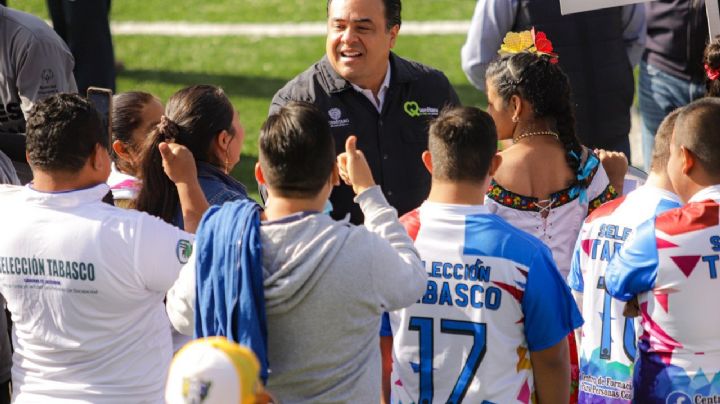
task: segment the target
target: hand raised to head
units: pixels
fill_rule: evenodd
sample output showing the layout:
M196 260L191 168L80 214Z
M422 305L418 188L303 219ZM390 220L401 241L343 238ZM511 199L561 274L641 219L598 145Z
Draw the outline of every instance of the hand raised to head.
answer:
M163 168L167 176L176 184L184 183L185 184L197 181L197 170L192 152L184 146L174 143L169 143L163 142L158 145L162 160Z

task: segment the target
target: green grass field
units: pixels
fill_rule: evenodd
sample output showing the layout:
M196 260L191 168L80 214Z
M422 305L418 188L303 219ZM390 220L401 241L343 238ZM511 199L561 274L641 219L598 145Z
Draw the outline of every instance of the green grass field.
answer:
M320 21L324 20L326 9L326 0L208 0L204 1L190 0L114 0L112 4L112 20L117 21L181 21L204 22L283 22ZM403 0L403 19L408 21L417 20L469 20L472 15L476 0ZM10 6L47 18L45 0L7 0Z
M270 101L275 92L290 79L319 59L324 53L324 37L282 38L219 37L203 38L178 38L162 36L116 36L114 40L116 58L124 62L125 70L118 76L117 91L141 90L153 93L165 101L176 91L183 87L194 84L213 84L223 87L239 112L241 121L247 131L241 162L232 173L254 193L253 169L257 156L257 140L260 126L266 117ZM291 21L302 20L299 16L309 17L308 10L314 7L321 17L324 13L324 0L306 1L268 0L199 2L195 7L188 0L168 1L154 1L120 0L114 2L114 18L143 21L161 20L173 18L198 20L202 16L208 21L240 15L231 3L239 3L250 9L253 4L255 13L244 15L246 21ZM419 61L444 71L465 104L485 106L485 97L468 83L460 67L460 50L465 36L402 36L402 31L395 50L401 56ZM465 5L465 12L472 13L473 0L436 1L420 0L405 0L405 19L411 19L413 6L424 12L415 15L415 19L435 19L452 18L459 9L449 5ZM10 5L39 13L44 12L44 0L9 0ZM161 12L162 6L177 11L166 15ZM272 13L270 5L277 6L277 13Z

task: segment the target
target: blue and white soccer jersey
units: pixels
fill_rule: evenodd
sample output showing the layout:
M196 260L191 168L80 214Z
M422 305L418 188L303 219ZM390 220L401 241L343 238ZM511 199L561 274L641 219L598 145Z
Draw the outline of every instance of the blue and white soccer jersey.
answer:
M549 349L565 338L570 331L582 324L582 319L566 285L556 267L549 249L536 238L515 228L483 207L441 204L427 202L403 218L430 276L425 295L412 307L389 313L393 336L393 369L391 379L392 403L529 403L535 390L529 352Z
M642 186L624 197L609 202L596 209L586 220L581 229L573 257L568 283L573 290L582 294L582 311L585 322L582 328L582 336L579 354L580 364L579 403L603 403L622 404L632 402L632 373L636 347L636 330L638 321L623 316L624 303L612 298L605 290L605 270L611 258L637 226L661 212L680 206L679 198L671 192L650 186Z
M633 378L635 398L640 403L720 403L720 316L717 311L720 306L720 282L718 275L720 256L720 186L706 188L694 196L686 206L668 211L640 225L608 266L606 276L606 288L611 295L624 301L638 297L641 315L642 334L638 342L638 354Z

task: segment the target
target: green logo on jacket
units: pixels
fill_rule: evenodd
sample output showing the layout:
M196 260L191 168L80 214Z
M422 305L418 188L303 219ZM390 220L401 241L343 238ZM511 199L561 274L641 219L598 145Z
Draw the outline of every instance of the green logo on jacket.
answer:
M404 111L411 117L416 117L420 116L420 107L418 103L414 101L408 101L404 103Z

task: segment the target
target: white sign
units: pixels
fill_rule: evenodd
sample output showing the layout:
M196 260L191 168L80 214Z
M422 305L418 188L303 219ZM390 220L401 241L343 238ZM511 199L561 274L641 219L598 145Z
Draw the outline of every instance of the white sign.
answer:
M716 36L720 35L720 8L717 0L705 0L708 21L709 27L709 35L711 39L715 38Z
M590 11L613 7L629 5L630 4L643 3L649 1L656 1L654 0L560 0L561 14L564 15L581 12ZM717 5L717 0L714 1Z

